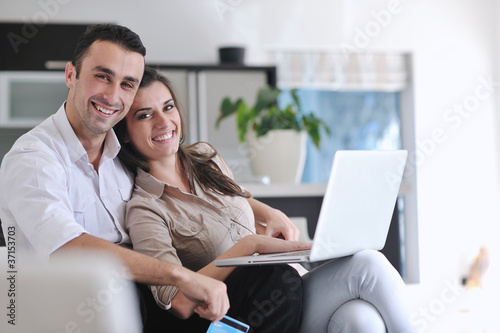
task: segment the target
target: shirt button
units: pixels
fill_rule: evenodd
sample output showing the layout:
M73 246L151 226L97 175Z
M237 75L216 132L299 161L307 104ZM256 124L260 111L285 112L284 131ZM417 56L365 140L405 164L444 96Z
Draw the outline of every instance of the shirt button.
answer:
M195 227L191 227L191 231L194 232L196 231L196 228Z

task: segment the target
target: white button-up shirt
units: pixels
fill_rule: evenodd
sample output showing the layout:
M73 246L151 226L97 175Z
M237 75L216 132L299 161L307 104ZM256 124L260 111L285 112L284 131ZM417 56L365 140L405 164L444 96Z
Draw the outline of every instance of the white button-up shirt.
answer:
M107 134L98 173L89 162L87 154L68 121L63 104L57 112L38 126L19 138L3 159L0 169L0 217L6 238L13 235L17 251L30 253L46 261L52 252L69 241L84 233L88 233L115 243L129 243L130 239L124 229L125 205L130 198L133 185L133 176L123 168L117 157L120 147L113 130Z

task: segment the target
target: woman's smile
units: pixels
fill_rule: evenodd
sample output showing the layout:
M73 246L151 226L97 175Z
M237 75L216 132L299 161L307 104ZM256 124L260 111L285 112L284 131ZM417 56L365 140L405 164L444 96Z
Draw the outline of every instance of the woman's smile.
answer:
M152 140L156 142L162 142L167 140L173 137L174 133L174 131L173 130L166 133L153 137Z

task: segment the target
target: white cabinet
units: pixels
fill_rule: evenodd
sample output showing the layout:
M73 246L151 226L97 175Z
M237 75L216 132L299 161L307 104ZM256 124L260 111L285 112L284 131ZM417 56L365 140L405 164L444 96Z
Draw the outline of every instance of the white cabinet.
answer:
M56 112L60 106L66 99L68 90L65 83L65 75L63 71L52 72L50 71L0 71L0 127L7 128L30 128L35 126L52 114Z

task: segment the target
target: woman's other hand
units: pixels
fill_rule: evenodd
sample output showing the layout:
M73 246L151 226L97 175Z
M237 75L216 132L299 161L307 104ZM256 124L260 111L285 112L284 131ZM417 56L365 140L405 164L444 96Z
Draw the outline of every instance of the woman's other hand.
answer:
M294 224L284 213L277 209L275 209L253 198L248 200L251 206L255 216L256 222L255 224L257 233L260 234L292 241L297 241L299 237L299 230Z

